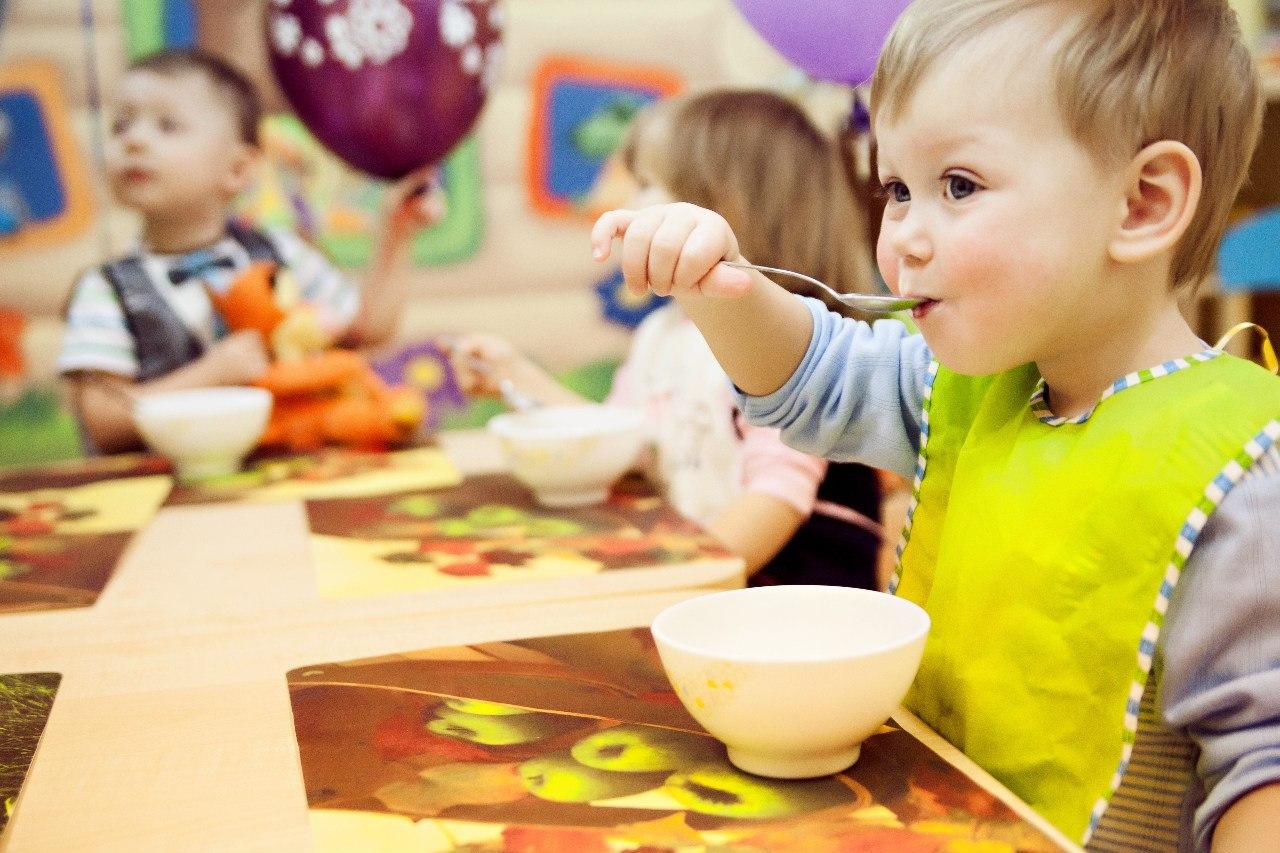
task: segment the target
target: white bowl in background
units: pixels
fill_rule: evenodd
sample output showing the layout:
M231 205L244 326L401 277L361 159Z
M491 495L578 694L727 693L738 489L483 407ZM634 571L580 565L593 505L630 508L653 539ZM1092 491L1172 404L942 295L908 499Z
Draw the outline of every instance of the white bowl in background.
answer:
M652 622L652 633L668 677L687 710L708 732L726 744L731 762L746 772L777 778L807 778L839 772L857 761L862 744L895 712L917 673L931 622L925 610L910 601L870 590L810 585L784 585L719 592L690 599L664 609Z
M584 404L580 405L549 406L498 415L489 420L488 428L499 440L509 468L514 476L533 491L538 503L553 507L578 506L604 502L614 482L633 465L644 443L643 415L638 410L604 405Z
M272 395L264 389L248 387L216 387L146 394L138 397L134 409L134 420L149 448L173 460L178 479L190 481L228 474L237 470L245 455L254 447L266 428L272 404Z

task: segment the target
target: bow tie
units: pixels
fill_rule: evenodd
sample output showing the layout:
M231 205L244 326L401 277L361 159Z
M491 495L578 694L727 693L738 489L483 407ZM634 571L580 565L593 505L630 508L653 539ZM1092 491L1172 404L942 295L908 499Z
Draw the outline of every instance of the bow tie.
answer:
M168 272L169 279L175 285L179 285L192 278L202 276L210 270L220 268L231 270L236 266L233 259L224 255L217 255L208 251L198 251L185 256L178 260Z

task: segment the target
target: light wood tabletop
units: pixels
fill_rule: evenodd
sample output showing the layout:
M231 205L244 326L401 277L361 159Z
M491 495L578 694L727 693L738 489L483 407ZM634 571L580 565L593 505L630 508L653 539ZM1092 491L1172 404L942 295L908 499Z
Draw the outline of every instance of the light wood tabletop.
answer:
M310 850L307 810L285 672L305 665L429 648L646 625L665 606L714 588L741 585L740 565L688 577L682 586L665 573L649 587L633 579L610 595L538 594L537 584L492 584L493 598L446 607L430 605L432 593L340 600L320 600L309 563L306 518L300 503L185 507L162 510L134 542L105 592L94 607L0 616L0 672L60 672L63 677L48 724L3 841L8 851ZM483 433L445 434L441 445L468 475L501 467L496 448ZM935 735L930 742L1037 826L1053 831Z

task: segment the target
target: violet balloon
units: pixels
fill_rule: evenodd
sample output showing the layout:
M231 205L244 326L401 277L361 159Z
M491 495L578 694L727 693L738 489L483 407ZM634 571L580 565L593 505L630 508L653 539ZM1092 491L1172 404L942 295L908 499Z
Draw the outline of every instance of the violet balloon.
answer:
M297 115L319 141L355 168L382 178L395 179L440 160L472 129L496 76L501 47L502 7L494 0L269 0L264 22L272 67L284 93Z
M870 80L885 39L897 18L909 4L908 0L734 0L747 21L780 53L814 78L854 85Z

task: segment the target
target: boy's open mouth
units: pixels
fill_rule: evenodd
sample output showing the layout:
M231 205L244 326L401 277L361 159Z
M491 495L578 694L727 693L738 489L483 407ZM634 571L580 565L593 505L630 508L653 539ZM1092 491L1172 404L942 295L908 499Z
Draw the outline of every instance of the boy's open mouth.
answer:
M934 307L938 304L938 300L927 299L919 305L911 309L911 314L913 319L918 320L922 319L930 313Z

